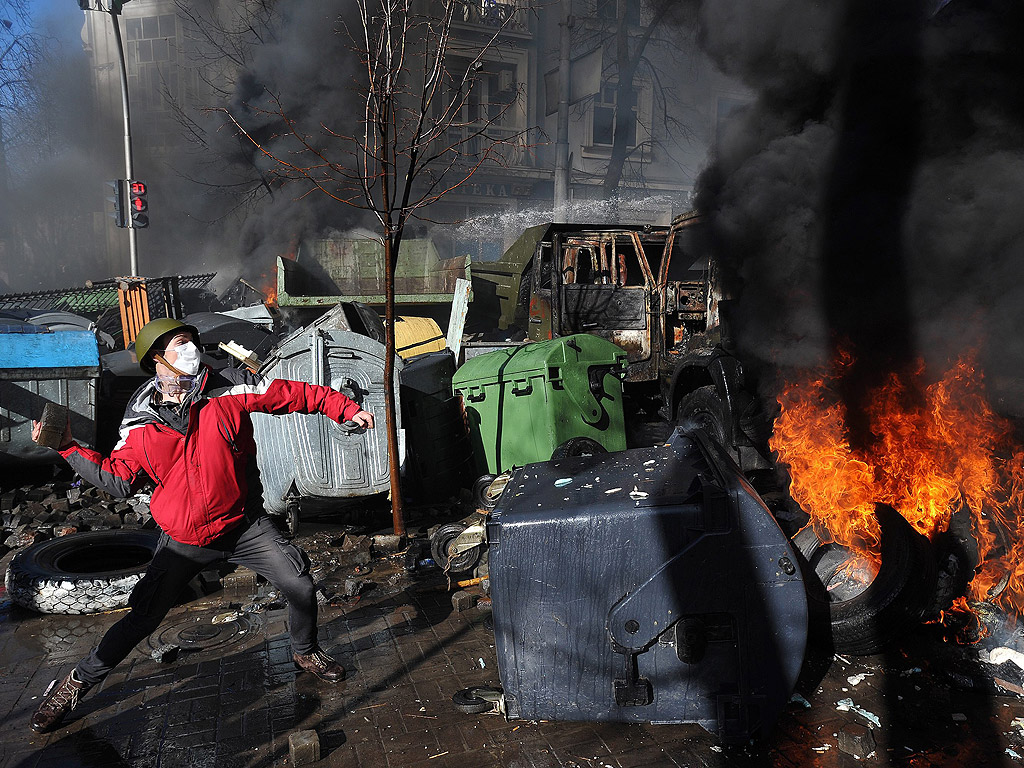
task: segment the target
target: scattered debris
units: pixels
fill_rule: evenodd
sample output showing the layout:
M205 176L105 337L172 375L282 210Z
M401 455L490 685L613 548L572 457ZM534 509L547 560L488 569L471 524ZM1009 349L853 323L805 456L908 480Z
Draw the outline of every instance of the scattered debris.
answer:
M838 711L850 711L860 715L870 722L876 727L880 727L880 721L877 715L866 710L859 706L855 705L851 698L845 698L836 703L836 707Z
M1023 670L1024 668L1024 653L1022 653L1006 647L998 647L989 651L987 659L989 664L1000 665L1007 661L1011 661Z
M847 681L851 687L855 687L867 677L869 676L873 676L873 673L866 672L851 676L847 677Z
M798 703L805 707L809 709L812 705L807 699L798 692L794 692L790 700L790 703Z
M237 611L232 611L230 612L222 613L215 616L211 619L211 623L216 624L226 624L235 621L241 617L241 613Z

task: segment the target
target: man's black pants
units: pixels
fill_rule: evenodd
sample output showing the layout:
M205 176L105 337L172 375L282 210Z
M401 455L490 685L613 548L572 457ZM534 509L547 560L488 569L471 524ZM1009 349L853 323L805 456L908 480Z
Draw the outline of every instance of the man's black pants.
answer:
M78 680L96 685L143 640L157 628L190 580L212 564L223 561L245 566L264 577L285 596L289 607L289 624L293 653L308 654L316 647L317 604L314 585L309 574L309 562L305 554L282 535L265 514L253 521L244 523L205 546L184 545L162 533L157 548L145 575L135 587L129 599L130 612L107 631L97 648L76 666L75 675Z

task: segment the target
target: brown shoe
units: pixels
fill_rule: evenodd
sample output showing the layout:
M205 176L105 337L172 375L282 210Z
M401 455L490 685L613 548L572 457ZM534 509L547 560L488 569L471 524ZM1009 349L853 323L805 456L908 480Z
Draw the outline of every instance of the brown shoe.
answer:
M294 654L293 659L297 666L301 669L312 673L322 680L329 683L336 683L344 679L345 673L344 667L318 647L307 655Z
M53 680L45 691L43 700L31 718L31 729L39 733L46 733L58 727L70 711L76 707L81 697L91 688L90 684L78 681L72 672L61 681Z

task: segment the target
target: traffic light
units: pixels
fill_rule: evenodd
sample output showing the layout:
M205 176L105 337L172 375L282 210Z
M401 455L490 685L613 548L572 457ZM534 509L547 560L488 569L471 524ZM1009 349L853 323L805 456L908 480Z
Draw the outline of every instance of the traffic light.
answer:
M80 10L108 12L120 15L123 4L131 0L79 0Z
M149 223L147 193L147 185L145 182L134 180L127 181L129 192L129 202L130 224L131 228L143 228L148 227Z
M125 184L125 180L117 179L106 183L113 188L114 195L106 199L113 203L113 211L110 215L114 218L116 226L122 228L127 227L126 215L127 211L125 203L125 196L124 192Z

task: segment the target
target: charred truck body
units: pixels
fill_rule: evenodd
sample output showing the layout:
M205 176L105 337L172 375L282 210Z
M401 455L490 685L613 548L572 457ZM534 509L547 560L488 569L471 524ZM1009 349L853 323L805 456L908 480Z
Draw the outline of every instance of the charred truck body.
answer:
M587 332L608 339L626 351L628 364L625 380L628 393L639 403L657 403L663 417L676 422L696 422L727 447L745 470L767 467L759 450L757 403L739 361L728 351L731 345L719 311L726 300L700 218L693 212L676 217L671 227L544 224L527 229L498 261L473 265L474 311L495 319L499 331L520 332L531 342Z

